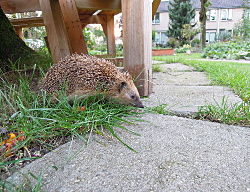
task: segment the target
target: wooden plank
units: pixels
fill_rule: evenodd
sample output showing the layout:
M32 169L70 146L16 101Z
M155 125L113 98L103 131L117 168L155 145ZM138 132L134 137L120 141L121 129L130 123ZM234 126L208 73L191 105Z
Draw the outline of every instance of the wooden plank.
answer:
M152 21L154 19L154 15L155 15L160 4L161 0L154 0L152 4Z
M153 92L152 91L152 37L152 1L150 0L122 0L123 27L123 34L124 56L124 69L126 70L136 79L135 83L141 96L146 96Z
M5 14L10 13L8 14L15 13L27 12L36 11L41 11L42 9L40 5L39 0L0 0L0 4ZM98 10L121 10L121 0L76 0L76 3L77 7L82 8Z
M83 53L87 54L88 53L86 44L82 29L80 20L77 9L76 4L74 0L59 0L63 17L67 31L70 42L71 43L72 51L81 54L79 53Z
M46 28L49 44L50 50L53 60L54 63L56 63L62 58L72 53L72 49L70 45L68 36L66 28L64 23L62 14L59 2L58 0L40 0L41 10L42 8L43 13L43 17Z

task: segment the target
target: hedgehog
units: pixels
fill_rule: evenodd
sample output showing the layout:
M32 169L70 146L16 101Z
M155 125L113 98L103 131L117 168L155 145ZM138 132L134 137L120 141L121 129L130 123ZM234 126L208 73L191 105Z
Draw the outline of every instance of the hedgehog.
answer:
M88 96L92 96L98 94L103 94L105 99L117 103L143 108L144 107L142 103L137 89L134 84L133 80L130 74L126 72L124 73L119 71L119 69L111 62L107 60L89 55L81 54L71 54L73 55L67 56L56 64L53 65L42 80L40 87L40 89L45 91L50 94L54 96L53 99L57 98L60 90L65 89L66 94L69 101L72 101L76 98L83 98Z

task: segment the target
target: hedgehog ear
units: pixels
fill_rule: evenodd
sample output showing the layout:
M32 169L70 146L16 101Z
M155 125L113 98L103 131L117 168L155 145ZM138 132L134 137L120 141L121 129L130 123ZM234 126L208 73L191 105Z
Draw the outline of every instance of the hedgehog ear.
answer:
M119 92L123 91L121 90L127 87L127 83L123 81L123 82L120 83L119 88Z

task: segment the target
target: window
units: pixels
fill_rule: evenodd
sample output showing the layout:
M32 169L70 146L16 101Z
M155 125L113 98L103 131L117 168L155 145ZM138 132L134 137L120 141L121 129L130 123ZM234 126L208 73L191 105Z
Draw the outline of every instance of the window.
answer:
M161 31L155 33L155 40L156 44L166 44L167 43L167 39L166 32L159 32Z
M221 20L224 21L228 20L232 20L232 9L222 9L221 12Z
M216 39L216 32L206 32L206 42L209 43L214 42Z
M159 24L160 22L160 13L156 13L154 17L154 20L151 22L154 24Z
M216 21L217 11L218 10L209 10L207 13L207 21Z

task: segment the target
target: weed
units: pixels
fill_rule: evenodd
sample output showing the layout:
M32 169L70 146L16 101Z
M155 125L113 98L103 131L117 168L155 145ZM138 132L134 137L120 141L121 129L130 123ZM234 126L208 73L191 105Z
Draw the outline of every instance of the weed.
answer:
M221 123L237 125L241 125L250 126L250 107L244 102L232 104L229 104L225 97L224 97L221 103L216 102L216 105L209 104L205 106L200 107L198 113L197 112L197 117L201 119L208 119L211 121L213 121Z
M151 111L154 112L159 113L157 114L162 114L167 115L172 114L170 112L170 108L172 107L170 107L166 104L162 104L151 108Z
M155 72L163 72L163 70L161 66L159 65L161 64L153 64L152 67L152 71Z

